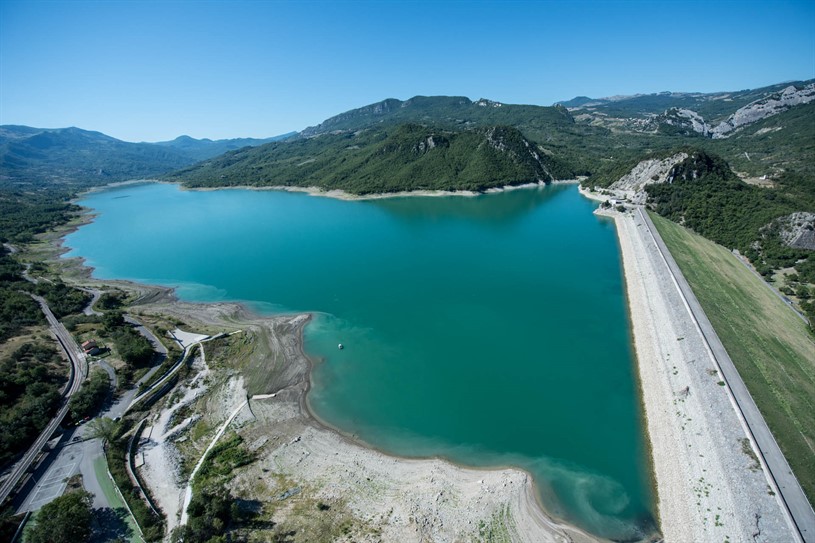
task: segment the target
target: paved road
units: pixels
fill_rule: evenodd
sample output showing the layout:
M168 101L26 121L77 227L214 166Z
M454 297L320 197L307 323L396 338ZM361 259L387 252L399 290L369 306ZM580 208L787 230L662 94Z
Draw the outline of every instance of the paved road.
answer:
M26 280L34 284L38 284L38 280L30 276L29 273L31 267L31 263L27 262L23 262L24 269L22 273L22 277ZM14 254L18 252L18 248L8 243L4 243L3 246L8 250L10 254ZM45 280L50 283L50 280Z
M721 370L722 375L730 389L758 448L765 465L778 488L779 494L801 538L808 543L815 543L815 513L765 422L753 399L724 347L693 292L647 213L641 207L637 211L648 228L675 278Z
M78 442L71 442L64 445L46 472L29 493L18 510L20 512L35 511L61 494L66 484L54 484L53 481L61 481L61 478L69 477L78 473L82 474L85 488L96 496L94 502L94 508L118 507L117 505L109 502L103 491L109 485L107 480L99 481L94 467L99 458L103 455L102 443L100 439L88 439ZM99 416L113 418L122 417L138 392L138 385L150 378L160 366L161 360L140 379L133 388L126 391ZM159 353L166 356L167 350L153 333L132 317L126 315L125 319L150 341ZM117 383L114 369L105 360L98 360L96 363L107 372L112 382ZM81 439L87 437L87 426L81 426L70 437L77 436Z
M92 295L92 299L88 304L83 310L83 313L88 316L95 315L99 316L101 313L95 310L94 306L101 296L102 292L101 290L90 288L85 288L77 287L81 290Z
M87 374L85 355L65 328L54 316L44 299L39 296L31 295L39 303L53 333L71 362L71 371L68 383L63 390L65 400L63 405L55 416L23 457L13 468L9 476L0 488L0 504L5 501L47 442L57 429L67 413L69 408L68 399L79 389Z
M155 392L166 385L178 372L185 362L190 351L191 346L184 349L180 357L174 364L163 376L140 395L132 399L125 410L125 412L133 406L144 399L150 397ZM150 374L141 379L140 383L146 380L157 368L157 367L151 370Z
M77 442L71 441L64 443L49 467L17 510L17 514L36 511L62 494L67 486L67 479L78 474L82 475L83 487L94 496L92 506L104 532L103 541L119 538L126 539L134 543L143 543L134 520L127 511L124 503L116 492L106 472L106 462L101 439L97 438ZM88 433L88 426L82 426L73 434L79 436Z
M67 484L67 479L79 473L85 447L90 447L90 441L82 442L74 442L68 441L61 446L49 467L26 497L18 509L18 513L37 510L62 494ZM86 488L96 495L95 489L88 488L86 480ZM107 504L97 506L97 500L94 500L94 507L107 506ZM74 435L82 434L80 428Z
M118 378L116 374L115 369L103 359L97 359L94 363L107 373L115 391L118 387Z
M161 354L165 355L169 352L164 345L150 330L145 327L135 318L131 315L125 315L124 320L134 326L136 330L148 340L156 351Z

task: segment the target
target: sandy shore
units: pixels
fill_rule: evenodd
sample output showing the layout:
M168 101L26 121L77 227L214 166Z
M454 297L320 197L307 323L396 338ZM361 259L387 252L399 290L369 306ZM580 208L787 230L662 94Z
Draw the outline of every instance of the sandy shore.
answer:
M185 188L182 181L170 181L145 179L113 183L100 187L94 187L87 190L84 194L88 194L120 187L152 183L179 185L182 190L208 191L227 190L280 191L286 192L305 193L313 196L333 198L342 200L353 201L373 200L403 197L442 197L453 196L472 197L484 194L491 194L515 190L543 187L549 185L576 184L580 183L581 179L554 180L548 183L540 182L534 182L490 188L481 192L465 190L420 190L365 194L361 195L350 193L340 189L328 190L319 187L279 186L257 186L247 185Z
M615 219L624 265L626 286L657 487L660 523L666 542L694 542L709 541L752 542L795 541L778 499L770 489L767 476L760 466L714 362L646 226L631 213L607 213Z
M166 301L139 306L139 313L168 315L195 326L245 330L234 336L240 343L256 345L241 363L244 370L240 374L207 354L206 361L197 360L189 380L178 384L174 400L154 407L148 439L143 440L145 464L139 471L169 518L168 526L178 526L185 479L180 473L180 460L184 454L193 459L202 453L217 429L251 394L262 396L251 399L229 429L238 432L258 460L235 471L227 485L236 497L265 504L277 524L302 533L305 541L326 529L325 522L352 526L349 540L409 542L482 540L489 533L498 541L539 542L592 542L600 540L547 516L538 503L531 476L518 469L483 470L465 468L440 459L417 460L394 457L366 447L318 422L308 411L305 400L311 363L302 350L302 331L308 320L305 316L258 317L237 304L193 304ZM172 413L185 406L192 406L210 430L195 439L194 420L173 420ZM317 520L305 512L317 504L330 504L330 511ZM263 370L263 389L249 383L258 370ZM298 488L296 495L280 500L281 495Z
M327 190L317 187L300 187L284 186L262 187L243 186L237 187L215 187L211 189L191 189L194 190L219 190L223 188L235 188L247 190L274 190L290 192L301 192L314 196L334 198L348 201L363 200L372 200L403 197L440 197L455 196L472 197L484 194L491 194L515 190L544 187L548 184L540 181L515 185L507 185L487 189L483 192L464 190L459 191L437 190L421 190L380 193L374 193L362 195L353 194L342 190ZM571 180L552 180L549 185L568 184L578 184L580 180L575 179Z

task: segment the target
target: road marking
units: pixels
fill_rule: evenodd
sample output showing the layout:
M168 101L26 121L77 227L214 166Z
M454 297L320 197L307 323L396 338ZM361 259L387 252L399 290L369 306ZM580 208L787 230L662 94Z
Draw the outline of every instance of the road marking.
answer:
M77 461L69 465L59 465L60 458L57 458L55 466L54 464L37 483L30 499L28 506L23 508L26 511L36 511L62 494L67 486L67 480L75 473L80 463ZM74 460L72 456L69 460Z

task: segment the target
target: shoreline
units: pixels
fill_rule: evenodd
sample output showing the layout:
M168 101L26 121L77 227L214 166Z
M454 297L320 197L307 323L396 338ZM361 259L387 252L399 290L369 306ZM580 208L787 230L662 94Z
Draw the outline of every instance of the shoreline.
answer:
M210 302L187 302L178 298L173 287L144 284L129 280L107 280L93 277L94 268L88 265L83 257L62 258L69 249L65 245L65 237L83 225L92 222L97 215L85 212L78 221L57 232L55 237L50 240L53 250L51 257L60 265L61 273L67 273L72 282L87 282L136 292L140 295L134 305L137 310L161 310L161 306L167 304L177 307L177 314L197 322L201 317L201 313L218 312L221 308L236 307L235 315L229 319L229 324L239 326L250 323L273 321L288 317L307 316L297 328L295 346L307 366L301 389L297 395L297 401L304 423L330 435L350 449L359 449L370 455L384 457L399 465L418 472L443 470L471 478L478 476L480 482L500 475L504 480L508 477L516 483L521 481L521 488L498 505L513 513L514 531L518 541L568 541L589 543L605 540L584 531L580 528L552 515L542 504L537 483L529 472L517 466L507 465L473 466L459 463L440 455L415 457L396 454L383 450L337 428L318 417L309 404L307 395L312 385L311 376L315 360L305 352L305 326L311 319L311 314L278 314L267 316L260 314L246 302L238 301ZM494 190L489 193L540 187L537 183ZM407 193L406 196L448 196L446 193ZM148 179L114 184L122 186L156 182ZM381 197L398 197L404 194L389 194ZM213 321L209 315L206 325L213 326ZM557 184L576 184L576 180ZM257 190L279 190L275 188L263 188Z
M460 190L420 190L374 193L359 195L340 189L326 189L319 187L306 187L279 185L269 186L238 185L205 187L185 187L182 180L170 181L155 179L142 179L117 182L97 187L93 187L79 194L72 202L76 202L82 195L135 185L154 183L176 185L182 190L197 191L238 190L270 191L302 193L317 197L324 197L347 201L362 201L409 197L472 197L509 191L544 187L557 185L580 184L583 178L556 180L548 182L541 181L487 188L482 191Z
M193 320L207 312L207 326L217 326L220 318L211 316L225 310L229 311L229 324L233 327L245 328L267 323L273 327L278 321L297 321L294 330L296 341L290 342L305 365L302 379L270 394L270 397L285 401L284 394L288 394L289 402L296 405L300 416L297 422L315 434L315 441L330 443L330 453L325 452L325 447L312 447L312 442L302 432L286 444L301 443L307 450L303 458L330 454L352 456L358 469L366 471L374 464L390 463L393 470L418 475L420 486L428 476L431 483L444 481L444 488L476 482L497 500L495 506L512 514L513 525L517 531L511 540L528 542L589 543L606 541L552 515L541 504L537 486L531 474L516 466L474 466L459 463L440 455L416 457L401 455L378 448L325 422L314 413L308 403L307 395L311 385L311 377L314 361L305 351L303 336L311 314L263 316L240 302L203 302L165 301L141 307L149 313L166 311L161 304L174 305L169 314ZM259 402L251 402L252 416L258 420L264 419ZM463 535L459 530L451 534L439 534L444 538ZM320 478L325 475L319 468L315 475ZM474 501L480 502L484 496L477 496ZM245 390L240 398L249 396ZM394 504L386 501L383 506ZM425 499L433 497L426 494Z
M407 463L418 463L439 462L450 465L457 469L488 474L506 471L522 472L528 482L525 486L526 498L534 508L527 512L550 529L569 532L573 531L572 536L581 536L576 540L569 537L568 541L602 542L606 540L585 532L580 528L550 513L542 503L538 486L539 484L530 472L518 466L506 464L498 464L486 466L479 466L458 462L441 454L430 456L412 456L395 453L371 444L355 435L345 431L322 419L313 409L307 396L312 386L311 378L315 363L314 357L305 352L304 329L312 319L312 315L308 313L308 317L298 329L298 337L297 348L308 365L305 382L305 389L299 399L301 408L309 418L326 431L330 432L351 446L358 447Z
M360 195L347 192L341 189L333 189L327 190L320 187L274 186L251 186L247 185L206 187L185 187L182 181L165 183L176 184L183 190L204 191L214 191L227 189L240 190L274 191L298 193L303 193L317 197L324 197L347 201L365 201L394 198L413 197L475 197L487 194L492 194L516 190L546 187L550 185L571 184L579 184L581 179L572 179L568 180L554 180L548 183L542 181L488 188L483 191L457 190L421 190L375 193Z

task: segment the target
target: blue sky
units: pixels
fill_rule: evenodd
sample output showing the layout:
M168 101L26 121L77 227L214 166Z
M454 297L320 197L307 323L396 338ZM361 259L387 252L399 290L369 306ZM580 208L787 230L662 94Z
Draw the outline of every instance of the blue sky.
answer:
M455 95L545 105L579 95L596 97L640 92L737 90L815 77L815 1L584 1L426 2L140 1L0 0L0 123L46 127L80 126L130 141L158 141L186 134L199 138L262 137L299 130L340 112L391 97L405 99L415 95Z

